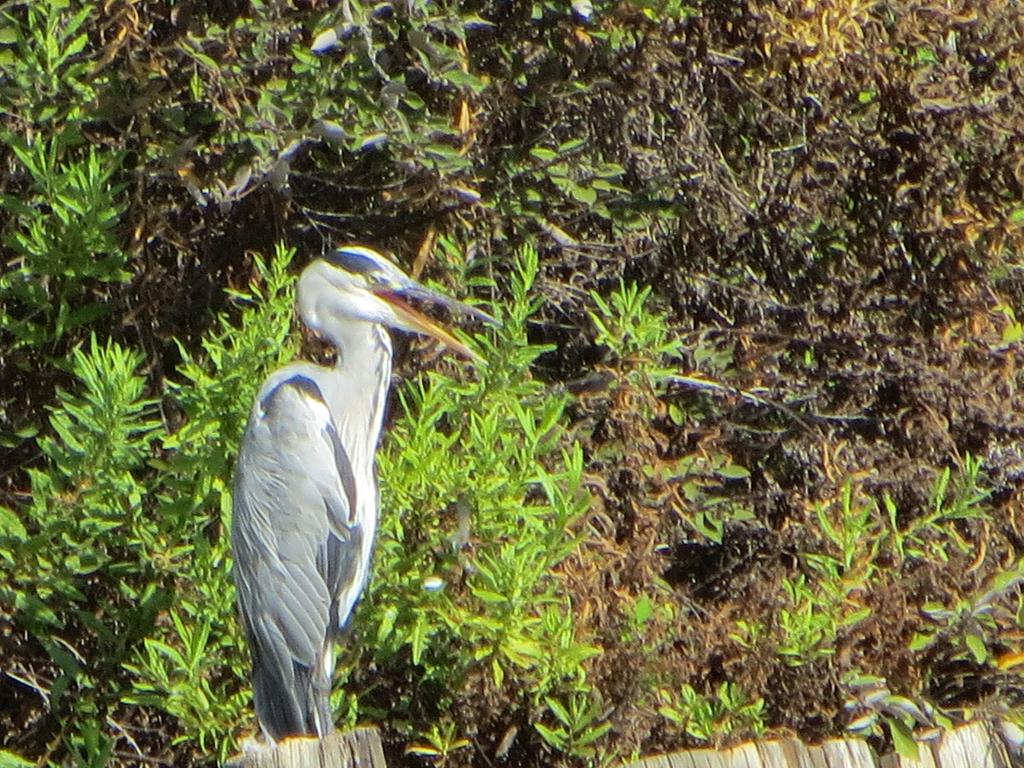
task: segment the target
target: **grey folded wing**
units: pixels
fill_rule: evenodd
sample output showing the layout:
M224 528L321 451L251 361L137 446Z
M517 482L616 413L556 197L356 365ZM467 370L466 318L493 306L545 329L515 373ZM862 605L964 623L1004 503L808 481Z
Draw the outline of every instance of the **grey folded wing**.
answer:
M360 533L355 522L356 488L351 466L319 387L311 377L297 374L271 386L257 401L246 430L236 469L233 504L232 543L239 611L253 654L253 684L257 714L265 731L275 740L291 735L323 735L331 730L329 698L333 662L332 645L339 623L334 605L360 551Z

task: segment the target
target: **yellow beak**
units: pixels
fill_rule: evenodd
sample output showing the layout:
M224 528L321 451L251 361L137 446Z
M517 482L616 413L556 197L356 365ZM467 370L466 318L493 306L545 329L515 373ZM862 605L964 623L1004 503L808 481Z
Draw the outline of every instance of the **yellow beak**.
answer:
M456 339L443 327L430 318L409 305L399 292L380 287L372 289L373 294L386 303L394 312L399 325L406 330L423 334L436 339L452 350L476 362L481 362L480 356Z

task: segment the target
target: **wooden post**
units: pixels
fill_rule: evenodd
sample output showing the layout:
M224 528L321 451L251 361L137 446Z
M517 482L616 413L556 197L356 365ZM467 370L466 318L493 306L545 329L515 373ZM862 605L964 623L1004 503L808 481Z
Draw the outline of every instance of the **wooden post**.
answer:
M989 722L974 722L941 734L939 739L929 742L918 742L919 758L915 761L895 755L887 755L880 760L882 768L950 768L957 766L970 766L970 768L1010 768L1011 762L1001 738Z
M370 727L362 727L351 730L334 733L322 739L304 738L291 738L271 747L256 749L233 758L224 764L224 768L386 768L385 760L378 730Z
M880 763L863 739L834 739L815 746L806 745L792 738L746 743L727 750L697 749L650 757L629 764L626 768L876 768ZM919 760L911 760L895 755L887 755L880 760L881 768L1011 768L1011 763L1000 737L988 722L975 722L942 733L938 739L918 742Z

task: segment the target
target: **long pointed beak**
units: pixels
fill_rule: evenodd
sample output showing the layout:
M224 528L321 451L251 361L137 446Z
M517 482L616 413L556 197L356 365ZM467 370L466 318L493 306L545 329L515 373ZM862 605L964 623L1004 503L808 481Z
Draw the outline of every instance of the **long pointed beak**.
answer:
M481 357L468 347L457 340L443 327L408 304L404 298L404 294L418 295L419 292L403 291L399 293L389 289L375 288L372 293L389 305L403 326L408 330L424 334L436 339L452 350L476 362L481 362ZM489 316L457 301L448 299L425 288L423 297L449 306L449 300L457 311L470 310L467 314L485 317Z
M454 313L479 320L495 327L500 327L501 323L489 314L455 299L436 292L416 282L412 282L409 286L402 288L402 295L426 300L444 307Z

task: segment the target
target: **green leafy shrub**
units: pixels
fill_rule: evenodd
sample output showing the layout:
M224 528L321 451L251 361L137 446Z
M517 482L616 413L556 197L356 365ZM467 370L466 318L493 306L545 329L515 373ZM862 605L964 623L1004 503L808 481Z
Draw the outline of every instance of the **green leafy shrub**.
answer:
M716 742L735 732L760 736L765 730L765 701L760 698L754 699L736 684L726 682L721 684L713 694L703 695L686 683L678 691L662 688L657 691L658 711L672 726L683 729L691 737L703 742Z
M235 620L234 588L230 578L229 529L231 509L231 469L255 393L266 374L293 358L297 346L291 335L295 278L289 271L295 251L280 246L269 264L257 258L257 282L247 290L230 292L240 312L237 318L225 314L203 340L200 355L182 349L181 381L170 384L170 401L184 413L185 420L180 428L162 439L163 456L152 494L156 500L155 513L163 525L152 555L163 582L175 587L175 600L170 622L163 622L124 667L132 674L131 690L125 701L161 709L175 717L182 729L175 742L195 741L204 753L211 749L221 761L229 755L239 731L249 720L248 661Z
M367 633L377 667L393 665L406 653L423 685L439 688L437 707L458 697L462 681L480 666L488 670L493 686L535 706L550 692L581 677L583 661L601 651L577 638L567 598L558 594L557 566L575 548L574 524L589 502L581 488L582 458L578 448L558 449L566 402L528 375L528 367L545 348L528 343L525 327L539 300L530 291L538 269L536 253L528 248L521 251L511 282L512 299L499 315L503 325L492 338L476 337L483 360L475 374L463 376L434 372L401 392L403 418L394 425L380 459L384 511L374 579ZM403 710L412 703L397 702Z
M18 4L5 10L0 21L0 65L4 67L5 83L0 92L0 100L8 111L30 122L48 129L55 125L59 128L82 117L83 107L95 96L88 58L82 55L89 47L89 30L95 8L91 5L68 2L64 0L44 0L43 2Z
M10 216L3 233L3 243L16 257L17 268L0 275L0 330L13 334L18 343L35 347L60 339L66 332L94 322L111 309L99 300L95 288L105 283L125 282L130 276L126 270L127 256L120 245L117 230L126 205L120 197L125 187L112 181L122 165L120 153L72 150L58 136L25 144L9 134L5 139L28 176L28 191L18 196L0 195L0 203Z
M116 700L120 683L116 668L135 642L152 629L158 611L167 601L152 584L147 545L158 525L149 514L145 503L149 488L145 466L160 428L154 400L145 397L146 381L137 371L144 357L111 341L101 344L93 337L87 350L75 350L70 368L77 381L73 392L61 392L49 418L52 434L38 440L46 468L31 469L32 499L0 536L0 547L9 566L1 593L3 604L14 607L21 622L54 666L54 679L40 692L64 733L84 733L90 718L99 717ZM96 749L108 749L106 736L96 736Z
M7 4L0 13L0 158L6 171L0 222L0 416L20 423L0 436L7 464L0 469L0 610L13 706L0 708L0 746L45 762L99 765L140 757L183 762L225 755L253 725L228 573L229 471L252 393L263 374L295 353L288 257L278 253L206 331L224 290L253 272L250 255L283 240L315 251L337 238L387 244L433 274L457 275L510 306L505 329L478 341L487 363L476 371L428 358L427 373L396 389L395 430L381 448L386 516L374 583L342 661L341 718L381 723L391 739L416 741L409 758L488 765L488 741L511 762L600 763L625 750L658 751L700 741L712 727L746 735L757 720L818 737L850 727L905 752L913 734L1015 700L1021 663L1005 644L1024 614L1019 593L1021 242L1019 55L1011 2L975 4L969 24L932 3L858 4L607 2L305 4L112 2L48 1ZM105 454L96 431L115 405L121 415ZM537 260L526 253L513 280L513 255L525 240L538 245ZM717 717L765 701L747 720ZM727 668L733 692L703 675ZM99 380L122 387L118 396L95 389Z
M50 348L67 333L79 329L73 341L84 336L80 331L110 312L108 284L124 283L129 277L128 258L120 230L121 218L128 206L122 179L124 154L117 149L88 145L80 131L96 96L95 85L103 81L92 68L89 32L94 10L91 5L51 0L11 6L0 17L0 57L5 78L0 90L0 106L9 118L0 129L0 146L11 154L11 182L0 196L0 209L6 214L0 237L11 266L0 274L0 331L14 335L14 347Z

